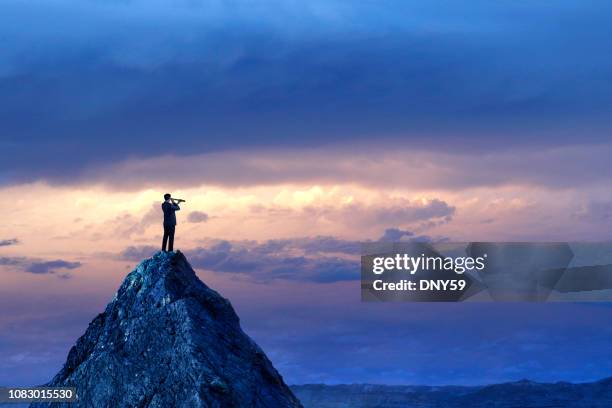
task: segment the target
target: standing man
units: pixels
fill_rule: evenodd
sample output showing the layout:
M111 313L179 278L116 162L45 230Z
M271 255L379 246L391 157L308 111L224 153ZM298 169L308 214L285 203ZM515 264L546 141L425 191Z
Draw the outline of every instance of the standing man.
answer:
M174 239L176 223L176 218L175 211L181 210L180 209L179 205L171 198L171 194L167 193L164 196L164 201L161 207L163 211L164 217L163 228L164 226L164 232L162 246L162 251L166 252L166 246L168 242L168 249L171 253L173 250Z

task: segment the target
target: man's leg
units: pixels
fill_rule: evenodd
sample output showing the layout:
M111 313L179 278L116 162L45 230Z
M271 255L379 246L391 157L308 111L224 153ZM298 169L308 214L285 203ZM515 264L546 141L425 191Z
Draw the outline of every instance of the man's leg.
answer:
M173 250L174 239L175 231L175 226L170 226L169 229L169 243L168 248L171 253Z
M168 242L169 234L169 227L165 225L164 226L164 231L162 245L162 251L166 252L167 240ZM172 249L172 240L170 246Z

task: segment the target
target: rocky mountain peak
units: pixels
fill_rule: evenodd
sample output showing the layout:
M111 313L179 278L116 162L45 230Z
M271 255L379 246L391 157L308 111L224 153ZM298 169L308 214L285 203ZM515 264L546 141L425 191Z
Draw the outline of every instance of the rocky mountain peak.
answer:
M105 311L94 318L84 334L71 349L64 366L48 385L53 386L73 386L77 388L79 404L66 406L79 407L302 407L264 353L240 328L238 318L229 301L207 286L198 278L183 254L179 252L159 253L148 259L144 260L127 276ZM32 404L34 408L48 405Z

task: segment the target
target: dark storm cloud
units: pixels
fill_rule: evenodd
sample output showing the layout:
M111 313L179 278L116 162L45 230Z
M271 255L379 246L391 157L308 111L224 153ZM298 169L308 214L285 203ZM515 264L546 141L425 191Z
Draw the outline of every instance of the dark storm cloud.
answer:
M115 2L48 0L37 3L37 7L11 0L0 4L0 37L6 39L0 60L0 122L2 126L0 183L12 183L44 178L54 182L74 182L88 168L129 158L187 154L258 147L303 147L365 139L369 137L437 149L479 149L525 143L545 145L576 141L575 129L581 127L580 141L593 141L605 136L612 99L612 55L609 46L611 8L608 2L560 1L554 8L545 3L477 2L472 4L388 1L383 3L309 2L238 2L213 4L196 2L144 1Z
M44 274L53 274L62 279L67 279L71 277L71 275L67 273L58 273L62 270L69 270L76 269L82 266L82 263L78 262L73 262L60 259L54 260L43 260L25 257L0 257L0 266L14 267L24 272L43 275Z

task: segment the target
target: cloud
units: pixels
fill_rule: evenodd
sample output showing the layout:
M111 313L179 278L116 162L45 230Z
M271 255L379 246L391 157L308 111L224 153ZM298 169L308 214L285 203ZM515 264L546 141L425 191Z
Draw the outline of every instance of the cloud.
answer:
M448 152L382 142L376 146L354 144L344 147L252 149L248 151L234 150L210 154L168 155L151 158L134 158L124 161L112 161L99 165L95 164L63 181L70 184L95 183L106 185L113 189L126 191L154 185L160 188L186 188L208 184L229 187L255 186L259 185L304 184L335 185L348 183L377 188L408 188L422 190L459 190L469 188L509 186L541 186L554 189L579 188L605 184L612 176L612 166L607 165L607 159L612 153L612 144L572 145L550 147L535 145L524 147L498 149Z
M56 275L58 278L65 279L71 278L71 275L67 273L59 273L59 270L71 270L76 269L82 266L82 262L73 262L60 259L54 260L43 260L25 257L0 257L0 266L13 266L25 272L40 275L49 274Z
M384 242L397 242L401 241L405 237L413 237L414 233L410 231L405 230L401 230L397 228L387 228L384 233L379 239L379 241Z
M24 258L10 257L0 257L0 265L3 266L12 266L21 264L21 263L26 260Z
M358 279L359 263L355 260L344 259L337 257L322 257L318 258L302 256L294 256L285 254L271 255L263 254L255 248L247 249L225 242L209 248L200 247L184 251L193 267L220 273L240 274L249 279L258 282L267 282L277 279L326 283ZM145 256L140 256L141 252L135 250L123 251L121 256L123 260L139 261L153 255L146 250L142 251Z
M208 221L209 217L207 213L200 211L193 211L189 213L187 217L187 221L191 223L203 223Z
M35 274L52 274L56 273L58 269L69 269L69 270L78 268L83 265L79 262L71 262L63 260L54 260L52 261L30 262L25 268L26 271Z
M574 213L574 216L581 220L593 223L599 223L608 224L612 222L612 201L591 201L583 205L582 205L580 209Z
M8 0L0 6L0 37L12 39L3 48L0 70L3 91L0 100L4 136L0 148L6 156L0 165L0 183L11 184L43 179L57 184L88 180L91 170L137 158L145 160L167 155L178 158L223 152L233 149L307 148L366 143L365 150L384 143L390 150L401 145L429 151L491 152L518 146L530 148L606 141L610 126L608 113L612 110L611 54L602 38L609 38L611 7L601 0L596 7L563 5L553 10L540 3L479 2L467 7L444 3L443 10L427 1L373 3L364 1L350 7L343 1L287 2L194 2L144 1L112 2L41 1L35 9L20 1ZM148 182L167 177L159 166L148 175ZM231 161L224 177L249 179L249 175L231 175ZM469 174L481 180L489 177L486 172ZM180 135L179 140L167 143L169 135ZM23 31L26 22L34 28ZM408 172L390 177L411 176Z
M5 246L10 246L15 245L19 243L19 240L15 238L11 239L6 239L0 240L0 247Z
M253 280L262 282L279 279L325 283L359 279L359 241L345 241L331 237L315 237L305 238L270 240L264 242L213 240L205 247L199 247L183 250L193 266L215 272L241 274ZM120 259L138 262L150 256L159 249L151 246L130 246L120 253Z
M329 222L340 222L345 225L351 225L355 227L362 227L394 225L406 225L419 224L426 221L437 222L441 221L446 222L451 221L456 209L441 199L419 200L413 200L389 197L385 202L374 205L357 202L337 205L312 205L304 208L304 213L315 219L325 220Z
M128 237L136 234L140 234L144 233L147 228L152 225L157 224L161 224L162 216L161 204L158 202L153 202L151 206L147 212L143 215L137 223L130 225L128 224L124 234Z
M113 230L113 234L126 238L130 238L136 235L143 235L149 227L153 225L162 225L163 216L160 202L153 202L147 211L141 216L125 213L120 214L104 223Z
M244 245L240 243L231 243L227 241L223 241L208 248L201 247L185 251L188 258L194 267L200 268L217 272L242 274L253 280L264 282L279 279L326 283L350 280L355 280L359 278L359 261L355 259L345 259L334 256L310 257L303 255L280 252L272 255L265 243L263 248L257 245Z
M296 238L286 241L287 246L294 246L302 250L307 254L330 253L337 253L349 255L359 255L361 250L360 246L360 242L356 241L340 239L335 237L327 236L319 236L311 238Z
M158 251L160 250L160 248L147 245L141 246L130 246L128 247L120 253L118 258L122 260L136 261L138 262L142 260L150 257Z
M274 239L261 242L247 241L210 240L207 245L183 250L192 266L215 272L240 274L254 281L266 282L277 279L323 283L359 280L361 242L327 236ZM151 246L130 246L120 253L119 259L137 262L149 257L159 249ZM427 237L417 236L408 231L402 231L396 228L390 228L385 231L385 236L390 239L409 237L413 240L423 240Z
M445 201L436 198L412 200L391 195L385 196L378 192L379 198L376 203L371 203L364 199L348 194L343 194L331 188L328 193L316 187L304 192L304 197L308 196L308 201L301 201L293 197L287 197L289 204L274 203L270 205L257 204L251 208L252 213L259 216L263 213L276 219L292 218L298 215L314 222L319 221L331 224L350 225L357 228L362 227L421 224L425 222L431 222L437 224L450 221L455 213L456 209Z

